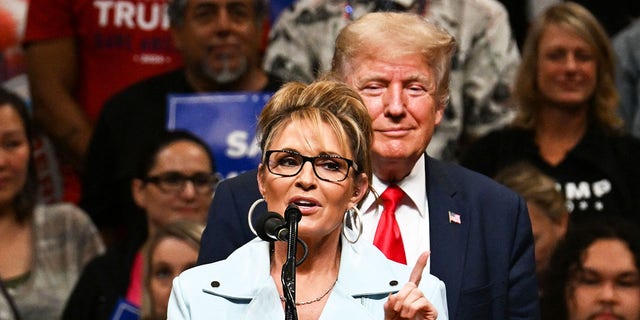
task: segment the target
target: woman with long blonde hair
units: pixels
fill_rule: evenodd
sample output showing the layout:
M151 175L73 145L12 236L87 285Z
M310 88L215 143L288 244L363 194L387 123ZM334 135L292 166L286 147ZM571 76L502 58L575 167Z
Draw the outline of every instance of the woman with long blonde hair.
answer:
M640 222L640 196L640 167L637 162L640 157L640 142L622 132L622 120L617 116L618 95L614 81L614 57L609 38L595 17L583 7L575 3L567 2L551 6L537 18L531 28L524 46L521 66L516 78L515 93L519 107L516 117L510 127L493 132L472 145L462 160L463 165L492 177L502 168L518 161L528 161L555 179L568 201L568 206L573 222L594 213L618 213Z

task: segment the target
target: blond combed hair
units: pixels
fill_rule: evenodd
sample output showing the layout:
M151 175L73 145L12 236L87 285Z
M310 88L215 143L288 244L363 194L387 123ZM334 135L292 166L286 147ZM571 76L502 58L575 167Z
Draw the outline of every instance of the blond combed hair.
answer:
M336 39L331 72L337 79L344 79L353 68L357 60L382 57L386 59L398 59L407 55L418 55L422 57L426 65L433 71L435 80L435 96L440 106L446 106L449 99L449 79L452 56L456 47L455 39L446 31L416 14L391 12L373 12L365 15L343 28Z

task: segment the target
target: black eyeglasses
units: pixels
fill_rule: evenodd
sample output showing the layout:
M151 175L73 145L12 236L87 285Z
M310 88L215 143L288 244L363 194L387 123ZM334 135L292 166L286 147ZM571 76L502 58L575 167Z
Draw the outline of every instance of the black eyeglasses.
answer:
M211 193L219 180L216 175L208 173L197 173L191 176L187 176L177 172L169 172L161 174L147 177L142 180L146 183L151 183L157 186L162 191L168 193L177 193L183 191L187 181L190 181L193 185L196 192L200 194L204 194Z
M321 155L314 157L303 156L297 152L289 150L269 150L265 152L265 157L268 170L272 173L280 176L289 177L297 175L299 173L306 162L311 162L315 174L319 179L330 182L339 182L345 180L348 176L349 170L352 166L357 172L358 168L356 163L349 159L334 155Z

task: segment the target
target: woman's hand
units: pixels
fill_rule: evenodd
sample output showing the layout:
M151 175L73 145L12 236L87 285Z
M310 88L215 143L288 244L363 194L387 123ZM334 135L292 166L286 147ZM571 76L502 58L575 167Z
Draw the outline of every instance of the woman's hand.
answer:
M430 254L429 252L425 252L419 258L411 273L409 280L398 293L390 295L388 301L384 304L385 320L407 319L420 320L435 320L437 317L437 311L424 295L418 287L421 280L422 274Z

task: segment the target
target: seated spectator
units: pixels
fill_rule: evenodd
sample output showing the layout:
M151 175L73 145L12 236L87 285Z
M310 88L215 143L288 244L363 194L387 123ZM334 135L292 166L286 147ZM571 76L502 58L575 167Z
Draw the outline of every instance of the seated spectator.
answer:
M636 138L640 138L640 18L637 21L623 30L613 38L613 47L617 57L616 83L620 94L620 105L619 112L625 123L625 129Z
M557 190L555 181L530 164L522 162L507 167L499 172L494 179L523 196L526 202L531 222L534 240L537 278L540 286L542 285L541 281L546 273L550 257L557 244L565 235L569 218L564 196Z
M618 96L614 81L614 57L608 36L592 14L578 4L568 2L551 6L536 20L530 31L526 41L514 92L519 104L518 112L511 126L491 133L471 146L462 161L464 166L489 176L495 176L500 169L519 161L527 161L556 180L567 199L572 221L577 221L590 214L618 214L630 218L640 225L640 167L637 162L640 157L640 141L623 133L621 120L617 114Z
M133 175L135 164L140 156L140 146L151 144L166 130L167 118L167 95L180 93L246 91L276 91L281 83L277 78L267 75L261 68L259 47L268 0L241 0L230 3L220 0L177 0L171 2L168 8L174 42L184 60L183 68L136 83L117 94L106 103L100 116L89 148L84 179L81 206L87 211L101 231L108 235L109 243L117 242L124 237L120 231L124 229L130 233L145 226L142 216L136 213L129 184Z
M148 236L153 237L162 226L179 219L186 219L200 223L205 222L216 180L214 174L215 166L207 146L198 138L187 132L176 131L162 133L155 143L149 146L140 159L135 177L130 185L136 203L145 213L148 220L147 230L138 230L134 238L118 246L109 249L106 254L91 261L84 271L65 308L63 319L105 319L117 309L124 305L137 308L141 306L142 296L145 242Z
M0 319L59 319L64 304L84 267L92 258L104 252L103 244L96 229L84 212L70 204L41 205L36 203L36 175L33 157L33 130L32 123L25 104L17 95L0 88Z
M448 319L444 283L424 270L429 254L422 252L412 271L408 266L389 260L369 242L359 241L363 223L353 223L350 230L343 221L361 221L358 206L372 189L371 181L372 169L370 150L373 138L373 131L368 112L361 97L343 82L319 81L308 85L291 82L275 93L260 114L257 131L262 152L262 162L258 167L257 181L269 211L283 215L293 206L298 209L301 216L296 235L301 245L293 262L288 259L289 243L285 241L268 241L262 236L237 249L227 260L190 269L175 279L168 309L168 319L203 319L212 314L221 319L284 319L285 313L295 319L340 319L346 316L351 319ZM295 283L290 283L285 271L291 263L295 263Z
M447 30L456 40L457 47L452 58L450 89L450 100L440 123L428 146L427 153L433 157L445 160L457 159L462 147L489 131L506 125L512 118L514 109L511 97L511 84L520 60L518 48L513 38L505 8L495 0L442 0L438 1L422 0L377 0L373 1L357 0L314 1L298 1L291 7L284 10L274 25L270 34L264 64L266 70L287 80L310 82L319 75L330 70L335 46L334 42L339 33L345 26L369 12L382 11L399 11L415 13Z
M636 225L611 217L601 216L579 226L570 227L565 239L559 243L550 261L549 271L542 298L542 319L554 320L621 319L640 319L640 232Z
M187 220L177 220L166 225L159 229L153 237L149 239L145 260L144 289L143 293L142 320L167 320L167 307L173 280L182 272L196 265L197 257L200 246L200 241L204 225L200 223Z

